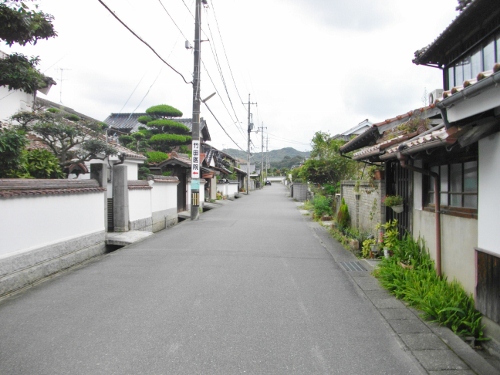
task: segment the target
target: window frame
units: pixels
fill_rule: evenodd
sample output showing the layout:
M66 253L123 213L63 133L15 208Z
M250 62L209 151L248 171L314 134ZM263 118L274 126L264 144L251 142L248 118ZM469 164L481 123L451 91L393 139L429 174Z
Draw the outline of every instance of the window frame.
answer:
M432 170L439 169L440 179L440 212L443 214L469 218L477 218L478 208L477 210L478 200L477 202L479 185L478 174L478 160L477 155L469 155L459 158L430 163L426 165L427 169ZM423 197L423 210L431 212L435 212L435 196L433 178L429 176L424 176ZM476 191L471 191L466 186L466 181L465 177L466 173L465 164L475 162ZM460 191L453 191L451 182L452 174L452 166L458 164L461 166L460 176L461 180L461 187ZM476 196L476 207L464 207L465 196ZM461 196L461 206L454 206L450 205L453 196ZM446 170L446 177L441 174L441 169ZM446 202L443 201L443 196L446 196ZM448 190L442 191L443 186Z

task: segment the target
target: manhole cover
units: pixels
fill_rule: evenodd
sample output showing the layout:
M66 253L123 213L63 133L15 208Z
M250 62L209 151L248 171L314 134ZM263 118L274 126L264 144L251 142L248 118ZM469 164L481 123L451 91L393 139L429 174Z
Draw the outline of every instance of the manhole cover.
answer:
M340 262L341 266L347 271L349 272L356 271L368 271L359 263L361 262L352 261L354 262Z

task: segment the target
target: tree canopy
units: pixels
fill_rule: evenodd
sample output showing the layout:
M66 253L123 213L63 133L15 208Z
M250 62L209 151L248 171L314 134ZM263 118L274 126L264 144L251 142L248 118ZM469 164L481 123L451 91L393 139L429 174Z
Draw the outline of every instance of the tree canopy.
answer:
M177 146L188 145L191 141L191 133L189 128L183 124L172 119L183 115L181 111L175 108L165 104L150 107L146 111L147 115L139 117L138 121L147 126L138 131L146 138L150 148L155 151L168 152ZM120 139L126 140L124 137ZM134 133L133 136L138 133Z
M72 164L80 163L94 159L103 159L108 156L117 154L117 151L105 141L102 124L95 121L80 119L76 115L71 115L63 111L38 109L34 112L21 112L13 116L12 119L18 122L22 128L34 134L51 150L58 160L61 169L66 169Z
M319 184L329 184L334 185L343 180L353 178L357 170L357 163L347 158L340 155L340 147L346 142L338 139L332 139L328 133L320 132L316 132L312 140L312 151L309 159L304 162L303 166L298 169L297 173L298 177L304 180Z
M35 4L35 10L30 9L26 1L14 0L0 0L0 40L5 41L7 45L11 46L16 43L23 46L29 43L35 45L39 39L48 39L57 35L52 25L53 17L38 10L38 8ZM21 90L31 94L35 92L39 89L55 83L51 78L47 77L38 71L36 67L39 62L38 56L29 58L22 54L11 54L4 59L0 59L0 86L7 86L9 90Z

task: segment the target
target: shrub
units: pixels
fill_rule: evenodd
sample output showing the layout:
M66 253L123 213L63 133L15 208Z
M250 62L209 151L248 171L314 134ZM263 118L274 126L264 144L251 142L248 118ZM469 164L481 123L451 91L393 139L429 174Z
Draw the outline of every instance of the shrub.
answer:
M321 195L316 195L313 200L312 204L314 208L314 213L316 217L320 217L324 215L330 216L333 214L332 205L332 201L331 199Z
M47 150L41 149L27 150L24 156L25 162L25 166L27 171L31 177L39 179L47 179L64 178L64 174L60 167L59 162L55 155L51 152Z
M341 203L337 217L337 223L340 228L345 229L343 228L348 228L350 224L350 216L347 204L346 205L345 200L343 197Z
M148 163L159 163L168 159L169 158L168 154L160 151L149 151L151 152L147 152L146 155L148 159Z
M435 271L434 264L425 248L424 243L421 239L414 241L409 235L405 235L391 258L383 258L379 267L373 274L380 280L382 285L398 298L403 300L423 312L424 318L448 327L460 336L473 336L480 340L485 340L481 318L481 313L475 310L473 297L467 293L457 281L449 283L445 277L440 278Z

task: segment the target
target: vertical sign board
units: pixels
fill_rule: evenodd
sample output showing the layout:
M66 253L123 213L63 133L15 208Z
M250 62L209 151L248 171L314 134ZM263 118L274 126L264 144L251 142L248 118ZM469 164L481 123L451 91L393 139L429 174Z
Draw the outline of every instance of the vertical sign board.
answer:
M200 183L199 178L200 180L200 171L201 173L200 164L200 141L198 140L193 140L192 143L192 156L191 179L191 189L196 191L199 190Z

